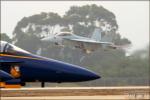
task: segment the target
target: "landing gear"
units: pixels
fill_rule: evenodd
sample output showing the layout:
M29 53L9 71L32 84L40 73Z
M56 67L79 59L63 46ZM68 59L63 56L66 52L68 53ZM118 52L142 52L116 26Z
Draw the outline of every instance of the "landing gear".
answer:
M56 41L55 44L55 45L59 45Z
M45 82L41 82L41 87L44 88L45 86Z
M25 86L27 84L25 82L21 82L21 86Z

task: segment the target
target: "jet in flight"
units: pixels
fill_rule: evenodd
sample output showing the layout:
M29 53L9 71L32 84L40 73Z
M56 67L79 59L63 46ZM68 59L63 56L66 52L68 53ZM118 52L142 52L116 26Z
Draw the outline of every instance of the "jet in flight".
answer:
M24 86L26 82L41 82L41 87L43 87L46 85L43 83L48 82L55 82L59 83L64 82L77 82L93 80L100 78L100 76L93 72L84 68L79 66L66 63L48 58L43 57L32 54L16 46L4 41L0 41L0 83L0 87L5 88L11 88Z
M79 36L70 32L61 32L52 36L49 36L41 39L41 41L43 41L45 43L55 43L56 45L65 46L69 46L74 48L78 48L82 50L84 52L88 54L98 49L99 48L103 48L104 50L107 49L116 49L120 47L121 46L116 45L112 42L103 41L101 37L101 32L103 31L99 28L95 28L95 29L91 38L90 38Z

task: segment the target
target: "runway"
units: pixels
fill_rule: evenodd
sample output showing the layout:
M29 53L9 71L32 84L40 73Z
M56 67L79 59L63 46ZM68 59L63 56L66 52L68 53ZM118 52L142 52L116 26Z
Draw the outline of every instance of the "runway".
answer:
M123 99L150 99L150 95L149 97L150 91L150 87L148 86L129 86L125 87L62 87L44 88L30 88L12 89L1 89L1 99L4 100L98 100Z
M142 96L144 95L138 95L137 97L133 96L123 95L108 95L106 96L57 96L49 97L51 96L47 97L49 96L41 97L2 97L1 100L103 100L106 99L104 100L116 99L114 100L119 99L123 100L130 99L149 99L148 95Z

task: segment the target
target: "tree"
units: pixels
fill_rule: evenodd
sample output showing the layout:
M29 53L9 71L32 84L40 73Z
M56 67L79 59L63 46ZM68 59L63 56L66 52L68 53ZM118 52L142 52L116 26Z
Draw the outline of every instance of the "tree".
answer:
M0 33L0 40L6 41L10 43L12 42L11 38L5 33Z
M28 35L24 34L23 34L21 39L19 39L19 41L15 43L16 46L21 47L21 48L26 50L32 53L36 54L37 50L38 50L39 46L41 43L40 39L34 35L32 34L26 34Z
M74 25L75 28L77 26L78 28L78 25L81 25L85 27L89 27L94 26L93 28L97 27L96 26L96 23L103 24L104 27L106 27L106 25L109 26L107 25L111 26L108 28L112 29L110 31L114 29L117 30L118 28L117 21L116 23L115 15L111 12L101 6L99 6L92 4L94 5L87 5L79 7L77 6L72 6L69 11L68 10L64 16L66 18L68 18L69 23L67 24L71 24ZM107 29L103 31L109 30L106 28ZM76 33L76 30L73 31ZM92 32L94 29L91 30L91 31ZM101 27L100 25L99 27Z

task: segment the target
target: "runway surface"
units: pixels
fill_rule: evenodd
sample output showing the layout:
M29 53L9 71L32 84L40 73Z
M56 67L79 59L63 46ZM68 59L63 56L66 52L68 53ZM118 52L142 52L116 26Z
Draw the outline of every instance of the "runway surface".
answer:
M41 97L2 97L1 100L111 100L109 99L113 100L111 99L116 100L120 99L119 100L133 99L131 100L135 99L139 99L137 100L142 99L150 99L148 96L149 95L142 96L144 95L139 95L135 97L136 96L121 95L109 95L105 96L57 96L49 97L51 96L47 97L49 96Z
M12 89L1 89L1 99L4 100L98 100L123 99L150 99L150 95L149 97L150 91L150 87L148 86L129 86L125 87L62 87L44 88L30 88Z
M95 89L99 90L100 89L148 89L149 88L150 90L150 86L123 86L113 87L107 86L109 87L47 87L43 88L39 87L32 87L32 88L30 87L26 88L28 87L22 88L3 88L0 90L48 90L53 89L57 90L62 89L75 89L73 90L80 89Z

